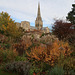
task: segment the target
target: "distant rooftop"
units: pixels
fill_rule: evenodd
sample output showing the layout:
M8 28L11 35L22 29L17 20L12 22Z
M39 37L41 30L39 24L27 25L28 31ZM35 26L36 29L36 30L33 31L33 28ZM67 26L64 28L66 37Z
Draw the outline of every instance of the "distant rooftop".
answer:
M29 27L32 29L38 29L36 27L32 26Z

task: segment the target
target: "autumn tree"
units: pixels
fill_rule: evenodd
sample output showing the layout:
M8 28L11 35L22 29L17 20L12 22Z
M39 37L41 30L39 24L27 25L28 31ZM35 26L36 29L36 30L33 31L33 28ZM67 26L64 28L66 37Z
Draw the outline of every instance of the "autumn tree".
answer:
M69 23L68 23L61 20L55 20L55 21L52 27L52 33L58 37L60 41L61 40L62 40L68 36L69 33L70 35L71 31L70 26L73 24Z
M67 18L66 16L67 20L68 20L73 24L75 24L75 4L72 4L72 8L73 6L72 11L69 12Z
M12 20L7 12L3 12L1 13L0 14L0 33L5 35L8 36L12 37L13 38L17 38L21 36L21 30L20 32L16 25L16 23Z

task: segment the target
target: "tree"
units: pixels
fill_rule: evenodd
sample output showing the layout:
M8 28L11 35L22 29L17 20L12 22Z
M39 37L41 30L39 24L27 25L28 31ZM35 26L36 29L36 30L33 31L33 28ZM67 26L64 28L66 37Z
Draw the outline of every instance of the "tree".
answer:
M61 20L55 20L55 21L52 27L52 33L58 37L60 41L61 40L62 40L68 36L71 32L70 26L73 24L69 23L68 23Z
M6 13L3 12L1 13L0 14L0 33L4 34L4 30L5 32L7 25L8 27L8 23L12 21L12 19L8 19L11 17L7 14L9 13L4 12Z
M69 12L67 18L66 16L67 20L68 20L73 24L75 24L75 4L72 4L72 8L73 6L72 11Z
M4 12L0 13L0 33L5 35L8 36L12 37L13 38L17 38L21 36L21 31L17 28L16 23L12 20L7 12Z
M71 47L73 51L74 49L74 54L75 52L75 32L69 35L65 38L65 41L69 41L68 42Z

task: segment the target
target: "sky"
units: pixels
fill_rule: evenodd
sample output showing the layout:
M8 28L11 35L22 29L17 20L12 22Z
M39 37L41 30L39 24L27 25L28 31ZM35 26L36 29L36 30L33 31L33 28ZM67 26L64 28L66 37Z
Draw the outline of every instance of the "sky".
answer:
M52 25L54 22L55 17L57 19L61 18L59 19L64 19L65 20L67 15L70 10L71 12L72 4L74 4L75 3L74 0L0 0L0 12L4 11L5 12L6 12L10 15L13 20L15 20L15 22L28 21L30 22L31 26L35 26L35 20L37 16L38 4L39 1L40 3L40 7L41 15L43 22L44 27L49 26L47 27L52 27Z

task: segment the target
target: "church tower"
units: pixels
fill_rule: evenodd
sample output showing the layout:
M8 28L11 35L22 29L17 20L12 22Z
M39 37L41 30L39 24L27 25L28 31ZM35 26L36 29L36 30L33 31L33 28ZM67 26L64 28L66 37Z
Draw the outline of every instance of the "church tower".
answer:
M35 27L38 29L42 29L43 25L43 23L40 12L40 3L38 3L38 10L37 17L35 21Z

